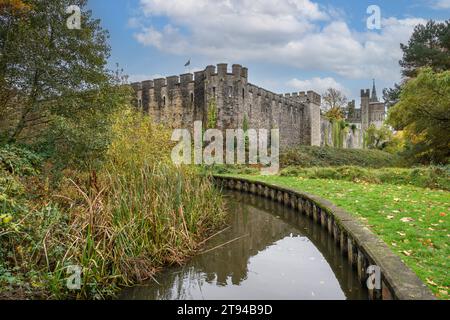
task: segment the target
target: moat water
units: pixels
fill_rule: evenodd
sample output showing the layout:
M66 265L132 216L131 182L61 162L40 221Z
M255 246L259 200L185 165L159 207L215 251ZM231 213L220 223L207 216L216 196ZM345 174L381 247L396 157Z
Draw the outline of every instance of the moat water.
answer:
M209 241L204 249L205 253L197 255L182 267L169 268L157 275L155 279L141 285L123 290L118 299L163 300L230 300L323 300L368 299L368 294L358 280L356 274L338 248L330 235L306 216L272 201L256 196L231 192L226 192L229 228Z

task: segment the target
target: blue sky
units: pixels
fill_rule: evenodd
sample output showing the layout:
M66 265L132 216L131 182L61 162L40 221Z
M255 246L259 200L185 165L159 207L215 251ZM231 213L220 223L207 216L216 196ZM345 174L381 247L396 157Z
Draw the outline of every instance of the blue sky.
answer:
M332 86L344 91L349 98L358 100L359 89L371 87L371 79L376 78L380 95L382 88L391 86L401 78L398 62L401 58L400 42L407 42L414 26L429 19L444 20L450 18L450 0L418 0L414 1L398 0L368 1L258 0L89 0L88 7L110 33L112 50L110 62L112 68L118 62L133 81L185 73L184 63L191 58L191 71L203 69L206 65L224 62L231 64L238 63L249 68L249 80L253 83L278 93L312 90L322 93L327 87ZM369 5L378 5L381 11L381 30L368 30L366 21L369 16L367 9Z

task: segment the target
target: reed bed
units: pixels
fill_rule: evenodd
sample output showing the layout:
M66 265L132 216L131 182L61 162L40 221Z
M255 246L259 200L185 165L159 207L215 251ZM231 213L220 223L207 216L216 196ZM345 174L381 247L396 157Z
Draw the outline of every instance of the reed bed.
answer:
M215 188L206 174L200 174L196 168L184 166L178 167L172 164L169 157L172 146L169 133L166 129L152 123L149 118L131 110L126 110L117 115L112 132L112 142L101 166L88 171L66 170L58 189L42 195L28 204L27 214L20 217L19 210L8 235L2 237L2 244L9 246L7 252L15 252L14 257L5 262L5 266L15 266L15 276L22 274L19 282L24 283L33 292L39 291L38 297L51 298L102 299L113 297L119 288L152 278L158 270L168 265L181 264L200 249L205 240L224 225L223 201L219 191ZM71 290L67 288L69 266L78 266L82 269L80 290Z

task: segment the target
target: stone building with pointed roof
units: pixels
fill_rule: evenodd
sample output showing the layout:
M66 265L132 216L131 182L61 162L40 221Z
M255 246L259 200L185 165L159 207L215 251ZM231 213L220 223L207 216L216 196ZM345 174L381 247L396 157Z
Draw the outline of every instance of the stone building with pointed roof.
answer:
M378 128L382 127L386 117L386 113L385 106L384 102L379 101L376 87L375 80L373 80L373 87L371 92L370 89L361 90L361 105L359 109L356 109L356 105L355 100L349 102L348 106L345 111L346 117L346 121L351 124L359 128L363 131L367 130L372 124Z

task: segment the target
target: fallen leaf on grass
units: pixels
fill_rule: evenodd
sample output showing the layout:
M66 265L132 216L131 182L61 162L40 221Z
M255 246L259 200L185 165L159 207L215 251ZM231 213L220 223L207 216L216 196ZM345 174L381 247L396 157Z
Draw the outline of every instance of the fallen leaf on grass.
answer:
M400 221L405 223L414 221L414 219L410 217L403 217L405 218L400 219Z
M431 279L427 278L426 281L429 285L436 286L438 285L433 281Z
M422 241L422 243L423 245L429 247L433 247L434 245L431 239L426 239L428 240Z
M446 215L446 213L442 212L440 214L441 217L445 217Z
M407 235L406 234L402 232L397 232L399 235L403 237Z
M388 214L387 219L391 220L395 218L394 216L390 215L389 216Z
M403 253L403 254L407 256L411 256L412 255L412 251L411 250L407 251L406 250L401 252Z

